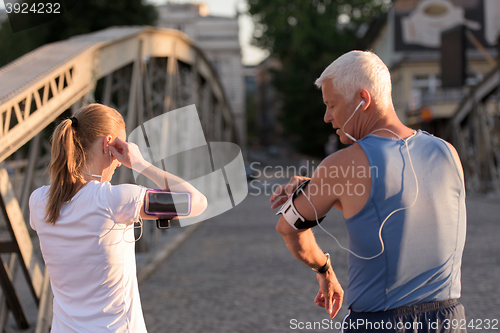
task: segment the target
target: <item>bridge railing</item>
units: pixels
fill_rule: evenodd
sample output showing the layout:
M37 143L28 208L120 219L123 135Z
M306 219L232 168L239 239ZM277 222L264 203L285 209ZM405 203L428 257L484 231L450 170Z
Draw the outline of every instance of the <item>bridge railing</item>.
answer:
M471 90L468 96L462 100L450 124L451 138L462 160L467 188L476 192L495 192L500 195L500 67L497 67L485 76L484 80Z
M0 198L6 208L0 218L15 243L0 243L0 252L10 256L10 261L4 277L4 296L0 301L0 331L4 328L7 319L6 302L11 310L14 274L18 266L22 268L29 287L40 310L37 331L47 331L47 325L51 323L50 290L46 273L33 276L34 272L44 272L43 263L36 259L39 254L36 240L32 246L26 244L26 235L35 236L26 226L28 216L28 198L33 189L50 182L46 171L50 158L50 146L48 141L58 117L67 117L86 104L95 101L114 107L125 117L128 134L137 126L162 113L192 104L196 105L207 141L237 141L232 113L221 84L210 62L192 40L180 31L147 27L122 27L112 28L46 45L22 57L0 69L0 174L0 188L6 189ZM138 249L146 251L158 230L154 228L145 228L146 233L138 244ZM134 182L132 172L122 166L112 180L116 183ZM28 325L22 307L16 307L15 317L20 329ZM18 235L23 235L23 242L16 243ZM16 225L13 232L11 225Z

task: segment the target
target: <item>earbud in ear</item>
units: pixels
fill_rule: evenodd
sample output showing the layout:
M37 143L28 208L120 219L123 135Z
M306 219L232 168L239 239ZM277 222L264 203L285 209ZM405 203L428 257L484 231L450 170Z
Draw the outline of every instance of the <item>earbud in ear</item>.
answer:
M361 106L365 104L365 103L362 99L361 102L360 102L351 116L351 118L353 114L354 116L354 114ZM350 121L350 118L349 119Z

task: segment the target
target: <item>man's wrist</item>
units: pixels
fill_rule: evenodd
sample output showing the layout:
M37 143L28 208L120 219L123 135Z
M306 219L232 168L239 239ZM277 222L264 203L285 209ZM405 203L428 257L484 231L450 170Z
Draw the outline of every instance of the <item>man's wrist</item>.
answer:
M312 270L319 274L324 274L328 272L329 269L330 271L331 265L331 259L329 253L325 253L326 257L327 260L325 264L317 269L312 268Z

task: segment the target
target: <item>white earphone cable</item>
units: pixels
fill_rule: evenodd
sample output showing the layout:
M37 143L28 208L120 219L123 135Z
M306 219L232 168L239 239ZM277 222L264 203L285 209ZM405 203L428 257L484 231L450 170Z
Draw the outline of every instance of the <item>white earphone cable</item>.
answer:
M334 236L322 227L318 220L318 215L316 210L313 204L310 199L306 194L302 188L301 190L302 192L311 205L314 211L317 224L321 229L335 240L339 246L341 248L347 251L358 258L365 260L370 260L375 258L379 256L383 253L385 249L385 245L382 236L382 230L385 224L390 217L395 213L404 210L408 209L414 206L417 200L419 192L418 180L412 161L408 144L408 139L410 139L413 135L405 139L403 139L398 135L392 131L388 129L382 128L383 129L378 129L370 133L369 135L382 130L386 130L390 132L400 139L404 141L408 153L408 157L410 164L415 180L416 187L416 191L415 198L413 202L410 206L400 208L393 211L385 218L381 225L379 229L379 238L381 245L381 250L378 254L371 257L367 257L361 256L355 253L351 250L342 246L336 237Z
M108 175L109 174L112 162L112 157L111 152L112 151L108 150L110 158L110 164L108 168L108 170L106 174L107 175L101 176L103 175L96 175L88 173L82 170L83 173L90 176L98 178L106 178Z
M128 243L134 243L138 241L142 238L143 232L143 221L141 217L139 215L139 222L137 222L141 225L137 226L133 226L132 228L125 229L124 232L125 234L125 231L132 229L140 228L140 234L138 238L133 241L127 241L124 236L123 239L123 240ZM135 238L135 233L134 236Z
M351 119L357 111L361 105L363 105L365 102L362 100L358 105L355 110L344 124L342 127L342 131L352 140L355 142L358 141L355 138L346 132L345 131L345 126Z

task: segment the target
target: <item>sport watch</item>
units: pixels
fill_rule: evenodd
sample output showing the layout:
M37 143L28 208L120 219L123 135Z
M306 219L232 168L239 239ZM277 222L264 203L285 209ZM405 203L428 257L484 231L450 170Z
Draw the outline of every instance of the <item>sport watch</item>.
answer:
M324 252L327 258L327 261L325 265L316 270L317 269L312 268L312 270L316 272L316 273L323 274L327 272L331 266L331 261L329 253Z

